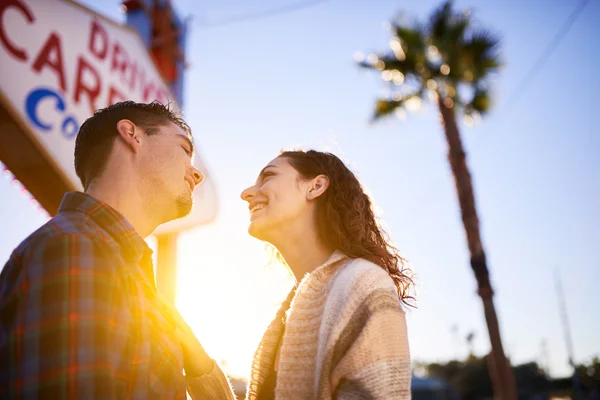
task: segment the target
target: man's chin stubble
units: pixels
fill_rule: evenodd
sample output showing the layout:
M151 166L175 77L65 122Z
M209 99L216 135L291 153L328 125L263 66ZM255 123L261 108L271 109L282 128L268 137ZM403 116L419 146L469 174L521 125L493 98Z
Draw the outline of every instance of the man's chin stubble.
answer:
M186 216L191 212L193 204L193 200L192 196L188 195L181 195L177 200L177 219L182 218Z

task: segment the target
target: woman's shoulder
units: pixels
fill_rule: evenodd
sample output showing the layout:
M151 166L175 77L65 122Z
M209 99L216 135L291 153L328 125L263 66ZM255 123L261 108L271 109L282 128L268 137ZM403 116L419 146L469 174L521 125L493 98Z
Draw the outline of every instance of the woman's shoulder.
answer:
M387 271L380 266L370 261L360 258L355 258L348 261L335 278L332 289L332 294L345 298L352 297L356 299L363 299L367 297L372 296L374 292L386 293L397 299L398 298L396 286Z
M360 286L371 285L391 286L394 287L394 283L389 274L384 268L368 260L361 258L356 258L354 259L350 259L346 266L340 271L339 278L349 280Z

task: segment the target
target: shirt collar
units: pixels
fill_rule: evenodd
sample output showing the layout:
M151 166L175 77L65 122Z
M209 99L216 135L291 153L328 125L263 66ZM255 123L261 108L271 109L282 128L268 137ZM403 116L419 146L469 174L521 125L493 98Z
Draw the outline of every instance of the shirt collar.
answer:
M80 212L86 214L112 237L119 245L124 258L129 262L142 265L146 273L150 273L153 277L152 258L152 251L147 244L139 235L123 215L107 204L97 200L87 194L80 192L70 192L65 194L58 210L59 213L71 211Z
M318 267L310 273L305 274L305 278L309 275L320 276L327 275L336 269L335 267L343 263L339 263L344 260L350 258L345 254L339 250L335 250L331 255L327 261Z
M342 252L338 250L335 250L330 257L321 267L321 268L326 267L344 259L348 258L349 257Z

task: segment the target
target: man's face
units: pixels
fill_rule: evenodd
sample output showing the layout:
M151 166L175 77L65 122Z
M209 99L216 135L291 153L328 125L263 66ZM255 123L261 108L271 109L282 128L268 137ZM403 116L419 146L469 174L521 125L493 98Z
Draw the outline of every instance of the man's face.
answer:
M159 126L156 134L145 137L144 144L141 148L141 161L139 165L139 177L145 188L144 192L148 194L147 202L152 205L153 212L158 213L157 217L165 222L186 216L191 210L193 202L193 190L204 178L201 172L192 165L194 150L190 135L172 122Z

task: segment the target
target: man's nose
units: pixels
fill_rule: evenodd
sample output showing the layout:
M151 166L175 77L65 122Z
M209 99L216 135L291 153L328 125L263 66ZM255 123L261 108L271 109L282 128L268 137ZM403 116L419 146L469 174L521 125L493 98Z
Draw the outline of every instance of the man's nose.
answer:
M197 169L198 168L192 167L191 174L192 177L196 186L200 184L204 179L204 175Z

